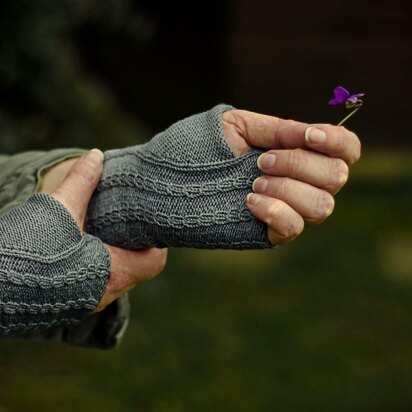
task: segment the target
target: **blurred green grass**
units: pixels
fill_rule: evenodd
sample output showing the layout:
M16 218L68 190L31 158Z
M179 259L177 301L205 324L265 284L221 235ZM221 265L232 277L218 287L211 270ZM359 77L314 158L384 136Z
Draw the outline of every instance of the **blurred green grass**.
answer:
M132 293L133 317L125 339L121 347L111 352L91 351L57 344L8 340L0 340L0 411L80 411L101 410L166 412L189 411L318 411L323 410L346 411L412 410L412 273L412 180L411 151L376 150L365 152L360 163L354 167L350 181L338 196L335 212L329 220L318 227L308 228L298 240L284 247L267 251L204 251L183 249L170 251L168 267L157 279L139 287Z

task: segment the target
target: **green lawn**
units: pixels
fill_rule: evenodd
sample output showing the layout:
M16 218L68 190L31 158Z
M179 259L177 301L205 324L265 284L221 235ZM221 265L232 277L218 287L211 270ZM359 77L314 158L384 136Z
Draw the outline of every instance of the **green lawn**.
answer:
M0 411L146 411L150 412L205 411L410 411L412 407L412 173L411 152L376 151L364 153L362 161L354 168L350 181L338 196L335 214L321 226L308 228L298 240L277 250L236 252L226 251L170 250L168 267L160 277L132 292L133 318L121 348L109 352L83 350L58 344L4 340L0 341Z

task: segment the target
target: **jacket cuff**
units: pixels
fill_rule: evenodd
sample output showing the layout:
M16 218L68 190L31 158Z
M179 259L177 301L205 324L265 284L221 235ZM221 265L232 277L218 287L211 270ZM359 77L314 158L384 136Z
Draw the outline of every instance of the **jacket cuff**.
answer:
M3 213L23 203L33 194L38 192L41 181L41 176L49 169L60 162L83 155L86 151L82 149L71 148L73 149L58 149L47 152L39 151L29 151L10 156L5 159L1 159L0 168L0 213Z

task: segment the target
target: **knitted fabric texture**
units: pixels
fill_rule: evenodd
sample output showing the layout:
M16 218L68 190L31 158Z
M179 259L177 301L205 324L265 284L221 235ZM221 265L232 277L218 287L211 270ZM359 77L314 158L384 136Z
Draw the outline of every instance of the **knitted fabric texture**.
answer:
M138 249L155 246L244 249L270 247L267 235L267 227L250 213L246 205L246 196L251 190L253 180L261 174L257 164L257 158L263 152L252 148L247 154L237 157L233 154L226 141L222 125L222 113L234 108L226 105L218 105L209 111L192 116L176 123L144 145L106 152L103 177L89 205L87 224L89 232L110 244L129 249Z
M106 288L110 272L110 258L101 240L89 235L82 235L76 223L62 204L46 194L40 193L31 196L27 202L0 216L0 304L0 334L4 335L54 326L74 325L86 318L99 302Z

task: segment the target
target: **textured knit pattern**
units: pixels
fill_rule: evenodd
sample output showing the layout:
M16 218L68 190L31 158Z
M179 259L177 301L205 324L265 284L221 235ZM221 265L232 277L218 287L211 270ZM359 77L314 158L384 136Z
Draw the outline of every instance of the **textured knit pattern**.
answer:
M106 288L110 272L110 258L101 241L90 235L82 235L76 223L62 204L46 194L40 193L32 196L23 204L0 216L0 334L5 335L16 332L22 332L55 326L74 325L85 319L98 304Z
M245 203L247 194L251 191L252 181L262 173L257 166L257 158L262 152L254 148L248 153L239 157L235 157L225 140L222 124L222 113L233 108L226 105L218 105L209 111L192 116L176 123L144 145L106 152L103 177L90 203L88 213L88 231L107 243L130 249L139 249L154 246L173 246L178 247L247 249L269 247L266 225L256 219L248 210Z

